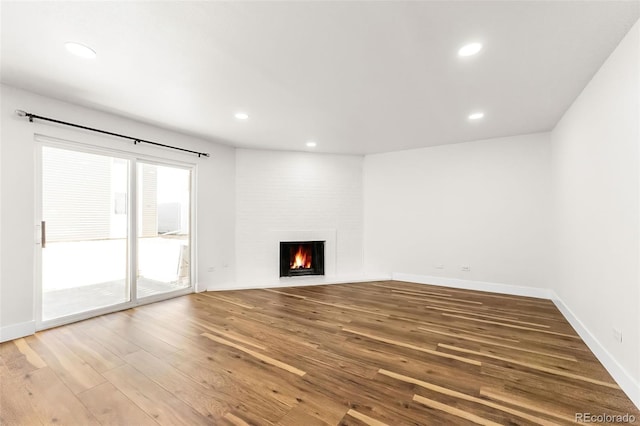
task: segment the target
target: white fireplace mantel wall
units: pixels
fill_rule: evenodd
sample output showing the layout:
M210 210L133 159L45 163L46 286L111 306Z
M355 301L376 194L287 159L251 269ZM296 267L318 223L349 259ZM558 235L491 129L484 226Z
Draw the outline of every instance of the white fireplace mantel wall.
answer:
M237 288L262 287L269 285L290 285L292 280L307 282L310 277L279 278L279 241L325 240L325 279L339 281L361 276L363 272L363 156L323 155L300 152L269 151L238 149L236 153L236 257L238 265L244 265L237 269L236 284Z

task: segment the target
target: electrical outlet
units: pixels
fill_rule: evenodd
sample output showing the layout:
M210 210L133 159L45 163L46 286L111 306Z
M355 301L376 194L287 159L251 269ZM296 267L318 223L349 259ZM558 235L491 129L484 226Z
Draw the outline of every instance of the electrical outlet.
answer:
M470 270L470 266L468 265L464 265L462 266L461 267L461 271L469 272Z
M444 265L442 263L434 265L434 268L439 269L444 269Z
M618 342L618 343L622 343L623 342L623 338L622 331L616 328L612 328L612 333L614 340Z

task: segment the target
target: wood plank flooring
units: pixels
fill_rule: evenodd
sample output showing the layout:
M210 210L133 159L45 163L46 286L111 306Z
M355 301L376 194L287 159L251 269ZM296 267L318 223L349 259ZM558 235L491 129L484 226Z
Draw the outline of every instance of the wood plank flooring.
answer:
M392 281L340 285L199 293L104 316L50 330L0 345L0 425L66 424L71 425L311 425L558 425L575 424L575 413L633 414L640 425L640 414L550 301Z

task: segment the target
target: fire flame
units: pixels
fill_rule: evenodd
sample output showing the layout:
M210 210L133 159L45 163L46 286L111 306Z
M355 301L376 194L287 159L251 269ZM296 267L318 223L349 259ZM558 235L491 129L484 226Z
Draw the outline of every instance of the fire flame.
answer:
M306 269L311 268L311 261L312 257L310 248L303 245L299 245L297 250L292 259L290 267L292 269Z

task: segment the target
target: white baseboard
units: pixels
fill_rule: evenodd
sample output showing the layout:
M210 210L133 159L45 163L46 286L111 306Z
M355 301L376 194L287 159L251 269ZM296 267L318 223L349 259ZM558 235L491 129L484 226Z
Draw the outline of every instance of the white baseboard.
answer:
M309 276L310 277L293 277L281 278L277 281L256 283L257 284L240 284L242 285L229 284L213 287L209 287L206 291L220 291L235 290L258 289L308 286L327 285L354 283L389 280L392 279L390 275L366 276L359 275L351 277L321 277L321 278Z
M575 315L567 305L551 290L551 294L550 298L556 306L601 363L621 388L636 406L640 409L640 383L633 378L617 361L598 340Z
M579 335L592 352L634 404L640 409L640 385L617 361L593 335L553 290L540 288L518 286L498 283L482 282L458 279L400 273L392 273L392 279L398 281L404 281L422 284L428 284L454 288L474 290L547 299L551 300Z
M399 273L392 273L392 279L398 281L405 281L423 284L428 284L454 288L499 293L504 294L530 297L547 299L551 298L550 290L539 288L487 282L475 281L452 278Z
M0 327L0 342L3 342L27 336L35 333L36 330L35 321L26 322Z

